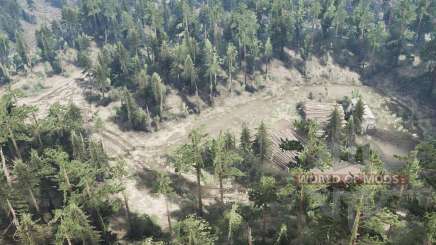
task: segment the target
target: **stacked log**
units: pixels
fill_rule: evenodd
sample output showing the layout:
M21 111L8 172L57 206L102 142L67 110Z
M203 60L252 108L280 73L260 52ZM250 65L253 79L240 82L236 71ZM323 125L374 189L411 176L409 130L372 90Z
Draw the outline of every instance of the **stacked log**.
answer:
M280 148L280 144L282 143L282 140L294 140L298 141L298 137L296 132L291 128L291 123L285 120L280 120L273 129L271 133L271 144L272 142L271 149L272 152L271 157L271 161L276 165L282 169L288 170L290 163L295 163L297 159L298 153L297 151L285 151Z
M322 135L326 126L327 126L331 115L336 106L342 119L342 126L345 126L346 123L345 118L345 114L342 106L336 103L331 103L325 102L323 103L310 101L303 104L302 107L302 111L304 120L311 120L316 122L320 127L320 131L319 129L318 135Z

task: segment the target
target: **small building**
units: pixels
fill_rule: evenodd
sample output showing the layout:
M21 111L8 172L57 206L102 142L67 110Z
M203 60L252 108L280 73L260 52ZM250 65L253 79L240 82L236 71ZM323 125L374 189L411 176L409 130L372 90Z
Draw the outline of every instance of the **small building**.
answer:
M327 126L331 115L336 106L342 119L342 126L345 126L346 123L345 118L345 114L342 106L334 102L325 102L321 103L321 102L310 101L302 104L301 109L302 115L304 120L311 120L317 122L320 127L320 132L319 130L318 135L323 135L325 127Z
M284 170L288 170L291 163L296 163L299 152L295 151L286 151L281 149L280 146L283 141L287 140L291 141L292 140L299 141L298 135L293 129L290 122L286 120L281 120L276 123L271 131L271 160L275 165Z
M368 131L376 128L376 118L374 114L371 110L369 106L364 102L364 113L362 119L362 130L364 133ZM358 99L357 98L353 98L351 101L351 103L347 109L348 114L353 112L358 101Z
M362 128L363 132L367 132L369 130L375 129L376 127L376 118L375 116L368 105L365 104L364 107L364 113L363 117Z

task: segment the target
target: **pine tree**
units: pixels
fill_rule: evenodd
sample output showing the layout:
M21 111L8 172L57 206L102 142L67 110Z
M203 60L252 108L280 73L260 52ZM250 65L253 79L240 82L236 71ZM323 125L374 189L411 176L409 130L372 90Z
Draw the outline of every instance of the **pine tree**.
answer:
M57 244L62 244L66 241L68 245L71 245L77 242L94 244L98 244L100 237L97 231L95 231L93 226L92 226L88 216L81 208L74 203L70 203L64 208L55 210L53 220L49 222L52 224L57 224L56 231L56 236L55 234Z
M220 199L222 204L224 204L224 191L223 182L224 178L231 176L242 176L243 174L241 171L234 167L232 165L238 162L242 161L242 158L233 150L227 148L225 138L221 133L215 142L213 149L213 153L214 157L213 161L215 176L218 177L219 182L220 194Z
M3 84L8 84L12 82L12 80L11 78L7 67L0 63L0 83Z
M195 95L198 96L198 86L197 81L198 77L196 69L190 56L191 55L188 55L185 60L183 74L182 74L185 80L189 82L189 84L195 91Z
M364 111L364 104L361 98L359 98L355 106L352 116L354 121L355 127L355 132L359 134L363 133L362 132L362 127Z
M250 200L254 202L254 206L261 209L262 213L262 233L263 241L265 241L266 229L266 213L269 208L271 203L275 202L277 199L277 193L276 195L277 190L276 181L274 177L262 176L259 183L252 189L250 190L249 194Z
M355 140L356 136L355 129L354 120L352 116L347 120L347 123L345 127L345 144L347 147L351 147L355 144Z
M166 212L169 230L170 234L174 233L173 232L172 230L171 215L169 209L169 198L168 196L173 193L174 190L173 189L171 185L171 181L170 177L166 174L161 173L158 180L158 188L157 186L158 193L164 196L165 200Z
M32 220L32 217L30 213L24 213L20 215L20 226L17 228L16 235L20 243L20 244L29 245L33 245L42 244L48 240L48 227L38 224L38 221Z
M228 90L231 91L231 89L233 81L232 73L234 72L236 59L237 55L237 51L233 45L232 43L229 43L227 47L226 55L228 74L229 79L228 82Z
M18 95L16 91L10 91L0 99L0 127L1 131L5 134L5 137L11 140L15 151L16 157L22 160L22 155L20 149L18 145L18 141L29 141L32 139L27 135L26 130L28 126L25 119L28 119L31 112L34 111L34 108L27 106L20 106L16 105L16 99L17 95Z
M212 229L208 223L204 220L193 215L187 217L178 223L176 229L176 235L175 244L180 245L214 245L217 239L216 235L212 231Z
M156 103L158 104L159 111L158 109L159 115L163 116L162 115L164 108L164 103L166 92L166 88L161 79L158 73L153 73L151 80L151 82L152 90L155 102Z
M197 190L198 212L199 216L203 216L202 190L201 189L201 172L204 167L203 153L204 151L204 138L205 136L202 131L198 129L193 129L190 134L190 143L185 144L179 147L176 151L174 155L173 162L177 170L186 172L192 169L196 171Z
M434 244L436 241L436 212L427 212L425 216L425 228L426 236L425 240L426 244Z
M93 87L97 89L101 94L103 100L105 97L105 92L107 92L111 84L110 75L110 69L107 64L104 57L103 58L103 54L99 54L99 56L97 60L97 63L91 72Z
M248 9L246 5L241 4L238 10L234 12L233 21L235 22L236 30L236 35L238 39L239 47L241 56L239 57L244 59L243 65L244 75L244 84L247 85L248 62L247 59L251 51L251 55L255 54L256 49L258 44L257 35L258 25L256 16L254 12Z
M11 51L10 42L8 38L5 34L1 33L0 34L0 62L3 66L3 64L8 64L9 62L9 56Z
M251 153L251 138L250 131L246 124L245 123L242 125L242 129L240 139L240 148L243 153L248 154L250 151Z
M31 59L29 53L29 48L25 40L22 33L18 33L16 36L16 50L21 60L21 65L23 65L25 69L30 68L30 70L32 66Z
M238 230L243 220L243 217L239 214L238 210L239 206L237 203L234 203L229 211L226 212L224 216L228 221L228 228L227 239L231 244L231 240L232 242L234 232Z
M333 20L333 24L335 28L335 38L337 38L339 33L345 24L348 14L346 8L346 1L344 0L340 0L337 7L335 16L334 16Z
M342 138L342 119L341 119L339 111L337 107L335 107L330 116L326 129L327 142L329 146L336 155L339 151L339 146L341 142Z
M207 64L207 73L209 76L209 84L210 82L209 89L209 96L212 103L213 103L214 99L213 100L214 94L215 89L216 91L217 81L217 75L220 71L220 62L219 57L215 49L214 47L211 56L208 63Z
M268 38L264 46L264 56L266 60L265 69L266 67L266 77L268 77L268 68L270 64L273 53L272 47L271 40L272 39Z
M17 179L18 183L15 188L17 189L25 196L29 195L32 203L37 212L40 212L40 208L38 202L34 193L38 193L40 181L38 174L39 169L35 169L27 165L20 160L15 162L14 168L12 174Z
M267 132L267 130L266 126L262 121L258 128L256 133L255 138L252 145L254 154L259 157L260 160L262 164L270 157L271 153L271 141Z

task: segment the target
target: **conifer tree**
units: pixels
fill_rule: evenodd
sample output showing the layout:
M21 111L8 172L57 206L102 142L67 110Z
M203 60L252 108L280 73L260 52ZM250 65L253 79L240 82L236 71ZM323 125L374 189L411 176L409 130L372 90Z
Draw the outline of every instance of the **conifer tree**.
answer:
M157 189L159 194L163 195L165 199L166 212L168 224L168 226L170 234L172 234L173 233L172 228L171 215L169 209L169 198L168 196L173 193L173 189L171 185L171 181L170 177L166 174L161 173L158 180L158 184Z
M0 83L5 84L11 83L12 79L11 78L7 67L0 63Z
M160 77L157 73L153 73L151 80L152 91L153 93L154 99L155 101L158 105L159 111L158 109L159 115L163 116L162 115L164 107L164 103L166 92L166 88L162 81Z
M20 243L20 244L29 245L33 245L42 244L48 240L48 227L38 224L38 220L32 220L32 217L30 213L24 213L20 215L20 226L17 228L16 235Z
M271 153L271 140L268 135L266 126L262 121L258 128L253 143L252 148L253 146L253 151L259 158L262 164L263 163L270 157Z
M9 56L11 51L10 42L8 38L5 34L1 33L0 34L0 62L3 66L3 64L8 64L9 62Z
M175 244L180 245L212 245L216 243L217 238L209 224L204 220L193 215L187 217L178 223L176 229L176 235Z
M266 70L266 77L268 77L268 68L270 64L273 53L271 40L272 39L268 38L264 46L264 56L266 60L265 68Z
M351 147L355 144L355 140L356 136L355 129L354 120L352 116L347 120L347 122L345 128L345 144L347 147Z
M226 55L227 61L228 77L228 88L230 92L231 90L232 85L233 81L233 78L232 73L234 72L236 59L237 54L237 50L235 48L232 43L229 43L227 47Z
M70 203L64 208L55 210L53 220L50 221L51 224L56 224L56 234L55 236L57 244L62 244L66 241L68 245L71 245L77 242L94 244L98 244L100 240L100 236L97 231L95 231L93 226L92 226L88 216L81 208L74 203Z
M224 204L224 191L223 182L224 178L231 176L241 176L244 174L236 168L232 166L234 164L238 162L242 161L241 157L233 150L227 148L225 138L221 133L215 142L215 146L213 150L214 160L213 158L214 170L215 174L219 181L220 195L220 199L222 204Z
M40 212L40 208L38 202L34 193L38 193L40 181L38 173L39 169L35 169L27 165L20 160L15 162L14 168L12 174L17 180L18 184L15 188L21 191L21 192L25 196L29 195L33 206L37 212Z
M277 192L276 180L272 177L266 176L262 176L259 183L249 192L250 201L251 199L254 203L254 206L261 209L262 213L262 233L263 241L265 241L266 229L266 213L269 208L271 203L275 202L277 198L276 192Z
M251 152L251 138L250 131L246 124L245 123L242 125L242 129L240 139L240 148L243 153L247 154L247 153Z
M16 50L21 60L21 63L26 69L29 68L31 69L32 67L31 59L29 53L29 48L24 38L22 33L17 33L16 38Z
M330 116L326 130L327 142L329 146L336 155L339 151L339 146L341 142L342 138L342 120L340 117L339 111L337 107L335 107Z
M361 98L359 98L355 106L352 116L354 121L356 134L357 133L360 134L362 133L362 127L364 111L364 104Z
M238 211L239 205L236 203L234 203L229 211L226 212L224 216L228 221L228 228L227 239L231 244L232 242L234 232L238 230L243 220L243 218Z
M204 151L204 139L205 135L202 131L198 129L193 129L190 134L190 142L179 147L176 151L174 157L173 162L177 170L182 171L188 171L192 169L195 170L196 175L198 210L199 217L203 215L203 204L202 200L201 179L201 172L204 167L203 153Z
M198 77L196 69L190 56L191 55L188 55L185 60L183 74L182 74L185 80L189 82L190 87L191 85L191 89L193 88L195 92L195 95L198 96L198 86L197 81Z

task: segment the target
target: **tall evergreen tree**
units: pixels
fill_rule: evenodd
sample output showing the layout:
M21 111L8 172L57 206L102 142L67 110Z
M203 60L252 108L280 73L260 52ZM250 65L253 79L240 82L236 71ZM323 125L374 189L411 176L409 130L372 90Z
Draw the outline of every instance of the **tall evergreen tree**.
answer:
M259 158L261 162L261 163L265 163L266 159L267 161L271 155L271 140L269 137L266 126L262 121L261 123L257 129L257 134L256 132L255 138L253 142L253 151Z
M339 147L342 140L342 119L340 115L339 111L337 107L336 106L330 115L330 116L326 129L327 142L329 146L335 154L339 153Z
M204 161L203 156L205 144L204 139L205 135L202 131L198 129L194 129L190 134L190 142L179 147L176 151L174 157L173 162L177 170L182 171L188 171L194 168L196 175L197 186L197 190L198 212L199 216L203 216L203 204L202 200L201 179L201 172L204 167Z

